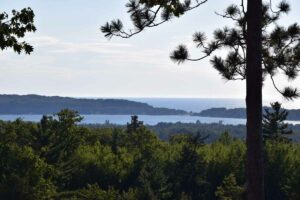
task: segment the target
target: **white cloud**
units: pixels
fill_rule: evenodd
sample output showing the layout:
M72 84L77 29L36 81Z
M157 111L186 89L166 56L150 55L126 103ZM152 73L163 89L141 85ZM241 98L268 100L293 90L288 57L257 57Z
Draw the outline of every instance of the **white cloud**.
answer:
M45 48L49 48L49 53L120 53L116 50L121 49L129 48L133 47L133 45L128 43L122 43L112 42L104 40L88 40L81 42L71 42L63 40L60 39L52 36L39 36L35 37L31 37L26 40L38 49Z
M39 54L43 53L53 57L62 56L67 60L68 56L73 57L78 55L84 58L83 54L87 54L93 57L92 59L87 59L86 63L93 64L114 64L114 65L130 63L140 63L157 65L168 64L163 60L168 60L168 51L160 49L142 49L139 47L130 43L109 41L105 40L89 40L77 42L71 42L59 39L55 37L49 36L40 36L28 38L28 42L30 42L35 48L35 53Z
M59 40L57 38L49 36L37 36L35 37L33 36L27 39L27 41L33 45L38 47L51 46L59 44Z

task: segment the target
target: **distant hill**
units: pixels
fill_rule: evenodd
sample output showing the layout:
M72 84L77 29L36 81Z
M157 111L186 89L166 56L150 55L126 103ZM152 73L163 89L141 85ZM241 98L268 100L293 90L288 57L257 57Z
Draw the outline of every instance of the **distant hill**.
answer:
M228 118L240 118L245 119L246 117L246 109L244 108L236 108L232 109L220 108L211 108L203 111L199 113L195 113L192 115L198 116L209 117ZM300 120L300 109L294 109L292 110L287 110L289 114L288 115L287 120ZM268 107L264 107L265 110ZM268 109L270 109L269 107Z
M51 114L59 112L62 109L66 108L78 111L81 114L102 114L121 115L125 114L134 115L184 115L189 114L185 111L181 110L170 109L164 108L156 108L147 104L133 101L118 99L84 99L64 97L52 96L53 97L34 95L0 95L0 114Z
M232 109L220 108L212 108L204 110L199 113L192 113L182 110L154 107L148 104L139 102L120 99L92 99L76 98L53 96L27 95L0 95L0 114L53 114L58 112L62 109L66 108L78 111L81 114L96 114L119 115L189 115L206 117L229 118L246 118L246 112L245 108L236 108ZM300 120L300 109L295 110L287 110L289 113L288 120Z

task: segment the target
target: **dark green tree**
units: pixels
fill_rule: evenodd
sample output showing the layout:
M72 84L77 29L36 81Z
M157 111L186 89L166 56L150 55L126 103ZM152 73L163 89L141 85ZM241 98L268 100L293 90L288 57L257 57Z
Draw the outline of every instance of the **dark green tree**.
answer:
M281 104L277 102L271 104L272 111L271 113L269 109L265 109L265 113L263 116L263 136L264 140L275 140L277 141L286 140L288 139L282 136L285 135L292 134L292 130L288 130L288 124L284 123L288 115L287 111L281 108Z
M143 153L142 157L136 163L139 169L139 173L138 177L137 184L140 188L140 194L139 199L150 199L148 200L157 199L169 199L171 195L172 192L170 192L168 186L167 177L165 173L164 174L165 164L160 156L156 156L161 152L154 150L154 151L145 153Z
M34 13L31 8L25 8L19 11L13 10L12 11L12 16L10 16L5 12L0 13L0 46L1 50L11 48L16 52L19 54L23 51L27 54L29 54L33 51L33 47L31 45L24 41L20 41L19 39L24 37L26 33L31 32L35 32L36 28L34 24Z
M41 135L45 138L40 138L45 141L44 146L45 144L44 150L45 155L44 155L49 163L60 162L67 160L69 156L73 153L78 145L82 142L83 138L81 134L81 130L76 126L83 118L75 111L65 109L54 115L54 118L50 117L43 117L40 124L41 130ZM51 129L47 131L47 125Z
M234 5L229 6L221 16L227 18L236 22L236 28L229 28L219 29L214 32L214 38L211 42L206 42L206 36L202 33L195 33L194 38L197 47L202 49L203 55L198 58L191 58L185 45L180 45L171 55L171 59L179 63L186 61L198 61L211 56L218 50L222 48L229 49L227 57L223 58L218 56L214 56L211 61L213 65L221 74L225 79L232 80L246 80L247 130L247 155L248 199L264 199L264 193L262 143L262 87L263 81L266 75L270 75L276 89L286 98L291 99L299 96L298 89L287 87L282 90L277 87L274 80L274 77L278 70L282 70L290 80L295 78L299 69L300 55L300 28L296 23L286 28L277 26L275 22L280 18L281 14L286 13L291 9L285 1L280 2L276 11L272 10L272 0L268 4L260 0L247 1L247 8L244 0L241 0L240 6ZM109 38L116 36L127 38L139 33L146 28L158 26L174 17L179 17L188 11L198 7L207 1L187 0L183 1L177 0L130 0L127 7L135 28L127 33L124 29L121 20L115 20L101 27L101 31ZM276 27L269 32L273 25ZM156 19L161 17L160 22Z
M171 191L173 191L173 195L171 199L181 199L177 197L183 195L191 199L205 199L205 196L208 191L208 184L205 179L205 163L203 158L198 152L199 148L204 145L204 140L208 137L204 137L199 134L193 135L189 134L182 138L183 145L178 158L171 165L169 170L171 171L170 179L171 185Z
M55 193L55 187L52 180L55 173L54 172L53 168L37 155L35 153L32 148L28 146L20 147L15 144L8 144L0 143L0 157L1 155L0 164L0 199L13 200L43 200L50 199Z
M230 144L234 141L235 141L235 138L231 136L229 132L225 131L226 132L222 133L217 141L225 145L229 145Z
M138 120L138 116L135 115L131 117L131 123L127 123L127 131L129 134L133 134L132 133L137 131L137 129L143 126L143 122Z
M112 200L119 199L120 196L117 191L113 190L115 189L103 190L101 189L98 184L88 184L87 187L82 189L70 192L65 192L60 194L56 196L56 199L62 200L79 199L103 200Z
M238 185L235 177L234 174L230 174L230 175L224 178L222 185L217 188L216 193L217 198L221 200L238 200L243 199L243 197L245 190L244 188Z

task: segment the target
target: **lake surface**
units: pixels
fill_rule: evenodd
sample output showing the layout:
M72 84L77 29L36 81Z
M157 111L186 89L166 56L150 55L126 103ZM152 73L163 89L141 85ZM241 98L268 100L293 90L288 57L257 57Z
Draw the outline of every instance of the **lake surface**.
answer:
M242 99L219 99L197 98L122 98L125 99L146 103L152 106L157 107L161 107L168 108L186 110L184 111L200 112L203 110L215 107L236 108L241 107L245 107L245 101ZM201 117L197 116L187 116L169 115L165 116L143 115L139 115L139 120L144 121L144 123L150 125L154 125L160 122L173 123L179 122L186 123L196 123L198 120L202 123L219 123L236 125L239 124L246 124L246 119L222 118ZM102 124L108 122L114 124L118 124L123 125L128 123L131 119L131 115L81 115L85 118L81 123L90 124ZM36 122L40 121L42 115L0 115L0 120L11 121L21 117L24 121L31 121ZM287 121L288 123L295 124L300 124L300 121Z
M180 109L188 111L199 112L206 109L213 108L218 108L222 107L229 108L246 108L245 99L229 98L124 98L126 99L141 102L147 103L155 107L162 107L176 109ZM293 101L289 101L282 99L263 99L263 106L270 106L270 103L277 101L281 102L283 108L290 109L300 109L300 98Z
M126 99L134 101L146 103L150 105L155 107L159 107L184 110L190 112L190 111L195 112L200 112L203 110L211 108L218 108L222 107L229 108L241 108L245 107L245 100L241 99L217 98L126 98Z
M143 121L145 125L146 124L151 125L155 125L160 122L173 123L179 122L186 123L195 123L198 121L202 123L219 123L235 125L242 124L246 124L246 119L220 118L203 117L193 116L173 116L175 115L167 116L161 116L139 115L139 120ZM107 122L113 124L124 125L131 121L131 115L81 115L84 117L83 124L103 124ZM26 121L39 122L42 116L43 115L0 115L0 119L7 121L12 121L18 118L20 118ZM295 124L300 124L300 121L287 121L288 123Z

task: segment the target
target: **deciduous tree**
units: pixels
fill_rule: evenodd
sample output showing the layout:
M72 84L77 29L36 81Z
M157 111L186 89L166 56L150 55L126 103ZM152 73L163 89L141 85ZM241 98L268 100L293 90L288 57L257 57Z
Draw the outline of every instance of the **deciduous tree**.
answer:
M12 11L11 16L5 12L0 13L0 46L1 50L12 48L15 53L16 51L19 55L22 51L29 55L33 50L33 48L31 45L24 41L20 41L20 39L25 37L26 33L31 32L35 32L36 28L34 24L34 15L35 17L33 10L30 8L25 8L19 11L13 10Z

